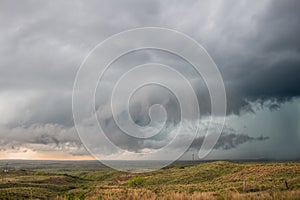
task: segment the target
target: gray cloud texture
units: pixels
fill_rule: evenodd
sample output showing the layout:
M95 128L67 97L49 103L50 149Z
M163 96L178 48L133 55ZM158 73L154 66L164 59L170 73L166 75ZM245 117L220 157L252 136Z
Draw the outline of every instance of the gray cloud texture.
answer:
M111 35L128 29L147 26L156 26L174 29L190 35L206 48L218 66L225 82L228 101L228 115L255 112L257 104L272 110L279 110L283 102L289 102L298 98L300 93L300 38L300 18L299 14L300 2L296 0L277 1L273 0L253 1L189 1L185 2L165 1L141 1L137 0L128 2L118 1L92 1L86 2L78 0L71 2L52 1L44 2L27 0L22 2L1 0L0 5L0 132L1 149L26 145L33 149L43 146L75 153L82 154L83 149L73 127L71 104L72 87L77 70L87 53L97 44ZM116 80L132 65L153 61L171 65L189 78L198 96L201 113L208 114L210 105L209 96L203 80L195 75L188 64L166 53L154 51L135 52L126 58L120 59L107 74L104 84L100 91L97 108L102 111L102 122L110 133L113 142L126 149L133 151L138 151L144 148L157 148L164 144L164 136L160 134L152 141L136 141L122 134L116 127L109 112L103 112L108 109L106 100L101 100L101 95L109 91ZM144 125L149 122L148 109L153 103L160 102L167 108L169 119L169 127L175 127L179 120L178 103L175 98L161 90L148 89L134 97L131 107L131 113L137 124ZM256 142L267 138L237 132L222 135L216 147L222 149L234 148L248 141ZM298 124L282 124L284 130L297 126L288 133L297 138L299 134ZM204 136L200 136L193 145L201 143ZM291 116L298 116L298 113L290 113ZM174 80L174 85L182 86Z

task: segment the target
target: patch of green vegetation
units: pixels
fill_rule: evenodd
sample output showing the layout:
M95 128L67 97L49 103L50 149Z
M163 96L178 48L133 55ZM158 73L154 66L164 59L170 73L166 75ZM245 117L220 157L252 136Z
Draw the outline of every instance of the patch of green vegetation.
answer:
M146 179L143 177L134 177L130 179L129 178L128 185L130 187L142 187L145 183Z

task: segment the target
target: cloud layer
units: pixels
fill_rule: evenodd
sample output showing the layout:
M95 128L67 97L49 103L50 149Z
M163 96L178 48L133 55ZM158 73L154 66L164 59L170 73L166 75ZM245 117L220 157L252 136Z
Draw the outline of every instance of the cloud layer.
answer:
M128 29L149 26L164 27L181 31L191 36L205 47L218 66L225 82L228 101L228 115L230 126L239 126L230 120L231 115L246 115L250 112L257 112L260 105L266 113L279 110L283 104L290 103L296 108L283 111L288 117L297 119L299 115L298 106L300 74L300 18L299 14L300 2L296 0L276 1L269 0L257 1L223 1L219 0L178 2L170 1L145 1L135 0L130 3L119 1L92 1L86 2L79 0L68 2L55 1L41 2L27 0L22 2L12 1L1 1L0 6L0 130L1 152L15 148L28 148L34 151L46 148L78 155L86 153L80 142L74 128L71 105L72 88L76 73L82 61L93 47L111 35ZM107 74L105 83L98 94L97 109L103 111L109 108L106 100L100 96L110 90L117 79L133 65L155 61L173 66L190 80L197 94L202 115L207 115L210 111L210 102L206 87L201 78L194 73L189 64L167 53L152 51L144 51L135 53L118 61ZM175 127L180 118L179 105L174 96L161 89L149 89L136 95L131 104L131 114L136 123L143 125L149 123L148 108L158 102L162 103L168 112L169 123L166 128ZM153 141L136 141L122 134L116 127L109 112L102 112L102 122L111 134L113 142L130 151L139 151L145 148L157 148L164 144L169 136L160 135ZM249 141L261 143L269 136L272 141L272 135L258 130L246 132L237 129L234 133L224 134L216 146L219 150L235 149ZM294 140L299 141L299 126L296 120L280 124ZM202 143L203 136L199 136L193 145ZM174 85L180 89L181 85L174 80ZM278 116L270 114L269 118ZM276 139L278 134L272 133ZM285 146L290 142L287 138ZM272 125L265 123L266 127ZM264 135L261 139L258 135ZM284 152L281 157L285 157Z

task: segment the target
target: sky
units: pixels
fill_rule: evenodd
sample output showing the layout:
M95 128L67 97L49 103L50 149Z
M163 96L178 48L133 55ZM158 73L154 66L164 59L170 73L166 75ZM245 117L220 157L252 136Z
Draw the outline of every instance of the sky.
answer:
M0 159L57 159L64 160L93 159L82 143L75 129L72 111L72 91L77 71L85 58L96 45L110 36L129 29L145 27L162 27L179 31L191 37L204 47L218 67L224 81L227 98L227 107L226 120L223 132L213 150L206 159L265 159L296 160L300 159L300 83L300 0L286 0L282 1L270 0L254 1L248 0L160 1L156 0L150 1L139 0L125 1L117 0L85 1L81 0L69 1L0 0ZM186 134L182 141L188 140L189 134L198 127L201 131L181 159L189 159L200 147L204 139L202 134L207 126L206 121L210 113L210 104L209 95L201 77L196 76L188 63L173 55L155 50L136 51L128 56L119 59L104 76L104 84L97 87L96 104L99 120L112 142L128 152L145 152L160 148L167 144L180 119L179 103L172 93L161 88L149 87L134 94L130 109L131 116L136 123L142 126L149 123L148 109L153 105L160 102L167 110L168 120L166 126L158 136L147 140L136 139L121 133L109 111L108 100L102 97L108 94L120 76L134 65L151 62L158 62L172 66L189 79L196 93L202 117L198 120L183 119L182 132ZM126 154L121 155L97 141L101 153L104 157L112 155L117 159L129 159ZM177 80L173 80L166 75L166 79L173 83L176 88L182 88L182 84ZM174 148L179 150L184 147L179 143ZM152 73L150 77L162 76L163 74ZM117 115L122 116L124 110L119 110Z

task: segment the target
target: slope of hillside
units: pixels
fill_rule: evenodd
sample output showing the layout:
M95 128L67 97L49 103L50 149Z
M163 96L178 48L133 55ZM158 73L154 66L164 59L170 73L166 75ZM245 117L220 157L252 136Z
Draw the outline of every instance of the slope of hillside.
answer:
M194 165L176 165L173 167L149 173L135 174L120 172L104 168L83 170L78 164L75 170L60 169L56 165L56 171L46 168L33 171L21 170L12 170L5 174L1 171L0 192L0 199L242 199L300 199L300 163L287 162L283 163L235 163L234 162L211 162Z

